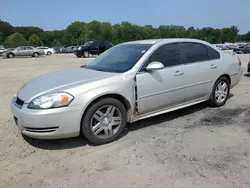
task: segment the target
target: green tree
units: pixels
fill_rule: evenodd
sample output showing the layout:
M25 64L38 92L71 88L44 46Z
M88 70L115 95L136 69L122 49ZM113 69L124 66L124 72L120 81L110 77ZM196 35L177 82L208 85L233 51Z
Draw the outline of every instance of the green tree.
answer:
M55 40L52 42L52 46L62 46L62 43L60 41L56 40Z
M114 33L113 30L113 28L111 24L107 22L103 22L101 25L101 39L104 40L112 41Z
M13 48L18 46L22 46L29 45L29 42L26 40L25 39L20 33L17 32L13 34L9 36L8 36L4 43L4 46L9 48Z
M0 19L0 31L2 34L2 41L3 41L10 35L14 33L14 27L7 22L5 22Z
M248 33L244 35L244 37L245 41L250 42L250 30Z
M0 32L0 44L4 43L3 42L3 34L4 33Z
M249 33L241 35L238 35L239 29L235 26L220 29L209 27L202 28L198 28L190 27L186 29L185 27L178 25L162 25L157 28L150 25L141 26L127 22L123 22L119 24L112 25L111 23L107 22L99 22L95 20L91 22L87 23L79 21L72 22L66 29L62 30L45 31L38 27L34 27L30 26L26 27L14 27L7 22L0 20L0 38L1 36L3 41L10 35L16 32L22 34L27 41L31 35L36 34L40 39L44 45L49 46L54 45L56 40L57 45L59 43L64 46L69 45L74 45L81 44L90 40L108 40L116 44L123 42L135 40L147 39L162 38L171 38L176 37L180 38L184 37L202 39L200 40L205 40L211 43L219 43L239 41L250 41Z
M15 32L18 32L23 35L23 37L27 40L29 40L29 37L34 34L35 34L40 37L44 32L44 30L38 27L27 26L23 27L24 26L20 27L16 27L14 28Z
M30 45L35 46L35 47L43 45L43 44L39 37L35 34L34 34L29 37L29 41Z

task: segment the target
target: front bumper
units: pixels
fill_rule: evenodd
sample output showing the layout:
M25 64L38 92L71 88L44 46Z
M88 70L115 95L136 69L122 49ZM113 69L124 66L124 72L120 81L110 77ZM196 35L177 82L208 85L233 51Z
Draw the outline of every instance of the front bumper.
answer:
M13 114L16 123L19 129L23 134L33 138L44 139L52 139L65 138L79 136L80 130L81 117L82 109L77 106L71 106L60 108L42 110L28 109L26 104L23 105L22 108L17 107L12 100L11 106L11 110Z
M77 50L73 52L75 53L74 54L79 57L83 55L82 52L82 50Z

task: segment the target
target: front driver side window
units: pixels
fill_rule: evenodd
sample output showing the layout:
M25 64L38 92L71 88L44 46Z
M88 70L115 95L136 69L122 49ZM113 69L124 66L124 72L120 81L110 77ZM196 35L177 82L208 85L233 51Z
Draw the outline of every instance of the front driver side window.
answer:
M181 58L179 48L179 44L177 43L170 43L172 44L167 44L159 48L152 54L144 65L142 69L142 71L145 71L146 66L150 63L154 61L156 61L160 62L165 66L163 67L168 67L178 65L182 64L181 63Z
M17 50L20 51L25 49L22 47L18 47Z

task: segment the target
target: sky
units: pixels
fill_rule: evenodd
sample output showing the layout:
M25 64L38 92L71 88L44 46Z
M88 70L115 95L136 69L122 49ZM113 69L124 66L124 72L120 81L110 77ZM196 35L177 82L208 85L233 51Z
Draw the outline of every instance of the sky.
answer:
M249 10L250 6L250 0L239 0L238 2L235 0L97 0L93 1L85 0L18 0L0 0L0 19L6 21L15 26L38 26L45 30L65 29L68 25L74 21L80 21L89 22L93 20L109 22L113 24L119 23L123 21L128 21L135 24L142 25L152 25L157 28L160 25L168 25L172 24L177 25L182 25L186 27L194 26L196 28L206 27L208 26L218 28L229 27L233 25L237 26L241 33L247 33L250 29Z

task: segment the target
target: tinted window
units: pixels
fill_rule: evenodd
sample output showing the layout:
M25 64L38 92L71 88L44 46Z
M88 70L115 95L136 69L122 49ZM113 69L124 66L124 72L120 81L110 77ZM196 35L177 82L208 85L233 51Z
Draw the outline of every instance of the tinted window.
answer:
M220 57L220 53L215 50L212 48L208 46L206 46L209 58L210 59L219 59Z
M97 42L93 42L91 45L91 48L94 48L99 47L99 42L95 41Z
M101 41L100 43L99 41L99 47L104 48L105 48L105 42Z
M31 47L25 47L25 50L33 50L33 48Z
M83 46L89 46L94 42L92 41L88 41L90 42L86 42Z
M143 69L151 62L156 61L158 61L164 64L165 67L167 67L181 64L181 61L179 49L179 45L178 43L174 43L172 44L168 44L163 46L158 49L151 55Z
M119 45L108 50L103 53L86 66L85 68L101 71L110 72L122 73L127 71L131 69L137 62L146 52L152 45L153 44L122 44L124 45Z
M208 54L206 48L203 44L197 43L191 43L185 42L187 43L180 43L180 47L182 55L182 59L183 63L189 63L202 61L207 60L209 59Z
M112 47L112 43L110 42L105 42L105 46L107 49L111 47Z
M25 48L23 47L18 47L17 50L25 50Z

